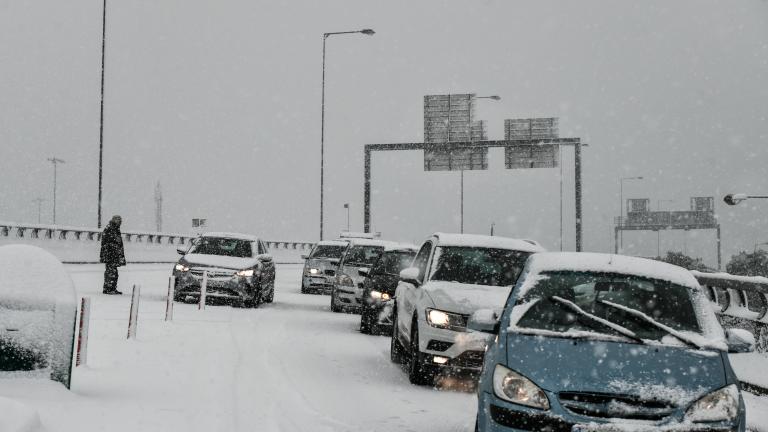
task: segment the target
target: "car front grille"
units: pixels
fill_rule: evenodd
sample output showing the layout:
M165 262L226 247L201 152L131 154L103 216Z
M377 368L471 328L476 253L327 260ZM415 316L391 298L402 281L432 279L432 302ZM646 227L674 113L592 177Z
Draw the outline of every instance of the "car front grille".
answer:
M236 273L233 271L214 271L208 270L208 278L231 278ZM205 269L191 269L190 272L193 276L202 277Z
M324 272L325 275L328 276L335 276L336 272L335 270L331 269L326 269Z
M644 400L637 396L593 393L569 392L563 392L559 394L560 404L573 414L597 418L614 418L638 420L660 420L671 415L675 407L665 402L654 400Z

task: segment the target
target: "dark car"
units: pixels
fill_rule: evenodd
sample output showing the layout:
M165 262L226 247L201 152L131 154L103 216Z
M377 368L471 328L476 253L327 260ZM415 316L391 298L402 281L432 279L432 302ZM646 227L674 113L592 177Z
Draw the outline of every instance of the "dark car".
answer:
M207 271L206 298L212 300L222 300L239 307L257 307L261 303L271 303L274 297L275 265L263 242L255 237L242 234L220 233L207 233L196 239L189 251L179 250L183 255L174 267L173 274L176 280L174 288L174 300L181 301L189 298L200 299L203 276Z
M386 248L381 256L371 268L363 284L360 331L366 334L390 334L392 326L391 315L391 306L386 305L394 294L399 280L400 271L410 266L417 251L416 245L400 245Z
M308 255L301 255L305 261L302 280L301 293L315 292L330 293L339 263L348 245L348 240L332 240L318 242Z

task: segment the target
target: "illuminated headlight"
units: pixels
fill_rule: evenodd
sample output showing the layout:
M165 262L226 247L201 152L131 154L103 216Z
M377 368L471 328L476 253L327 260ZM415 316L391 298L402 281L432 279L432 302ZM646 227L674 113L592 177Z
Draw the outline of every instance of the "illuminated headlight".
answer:
M176 264L175 266L175 270L182 272L186 272L190 270L189 267L187 267L181 264Z
M236 272L236 275L242 277L249 277L253 276L254 272L254 270L252 269L246 269L248 270L243 270Z
M494 371L493 380L494 393L499 398L513 403L544 410L548 410L550 407L548 399L544 391L527 378L501 365L497 364Z
M320 271L320 270L315 268L311 268L307 270L310 275L315 275L321 272Z
M354 282L350 276L343 274L342 274L338 276L337 281L338 285L342 286L353 287L354 287Z
M427 322L434 327L458 330L463 330L466 326L464 318L462 315L447 312L435 309L427 309L426 312Z
M370 297L375 300L387 301L391 298L389 294L387 293L382 293L378 291L374 290L373 289L370 293Z
M739 393L736 385L732 384L714 392L707 394L695 402L686 412L685 419L692 422L705 422L728 421L735 420L738 415L739 399Z

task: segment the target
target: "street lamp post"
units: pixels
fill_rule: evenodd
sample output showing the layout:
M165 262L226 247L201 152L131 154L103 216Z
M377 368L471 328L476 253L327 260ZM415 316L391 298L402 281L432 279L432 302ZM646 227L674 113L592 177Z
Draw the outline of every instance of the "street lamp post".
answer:
M39 197L31 201L37 203L37 210L38 216L37 220L39 225L41 222L41 210L42 202L46 201L45 200Z
M60 163L65 163L65 161L55 157L46 159L53 164L54 171L53 194L53 225L56 225L56 202L57 180L57 165Z
M350 210L349 203L345 203L344 206L344 207L346 210L347 222L346 226L347 228L347 232L351 231L350 230Z
M460 172L460 233L464 233L464 171L463 168ZM473 96L473 99L488 99L492 100L497 101L501 100L501 97L497 95L492 95L490 96ZM469 142L473 141L472 136L472 119L470 119L470 127ZM450 126L448 129L449 136L450 138Z
M106 31L106 16L107 0L103 0L102 29L101 71L101 87L100 110L99 152L98 181L97 229L102 227L102 208L103 174L103 158L104 114L104 96L105 74L105 53Z
M620 177L620 208L619 225L621 226L623 223L624 206L623 195L623 185L624 181L629 180L641 180L644 178L641 176L637 176L633 177ZM620 237L620 252L623 252L623 230L621 230Z
M371 36L375 34L374 30L370 29L364 29L362 30L324 33L323 36L322 61L322 79L321 102L321 141L320 156L321 160L320 165L320 240L322 241L324 237L324 124L325 102L325 69L326 47L326 41L329 36L335 35L359 33Z

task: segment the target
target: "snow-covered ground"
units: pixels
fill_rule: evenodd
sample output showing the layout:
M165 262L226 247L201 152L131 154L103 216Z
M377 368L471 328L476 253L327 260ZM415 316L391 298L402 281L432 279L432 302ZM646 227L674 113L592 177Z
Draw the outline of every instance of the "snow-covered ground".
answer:
M476 407L474 393L464 390L418 388L409 384L405 375L389 361L389 338L362 335L358 332L359 316L330 313L328 296L299 294L301 266L283 265L278 267L275 303L253 310L211 305L199 312L195 305L176 304L173 323L163 322L164 301L170 265L130 265L121 271L119 288L127 295L113 297L101 296L102 267L94 265L67 266L80 294L93 296L88 366L76 369L71 392L56 382L18 379L2 380L0 394L37 410L45 431L173 432L214 431L449 431L472 431ZM137 340L126 340L130 285L142 284L142 298Z
M472 431L475 414L475 395L462 383L444 382L440 390L410 386L404 373L389 361L389 338L360 335L358 315L330 313L328 296L299 294L301 265L278 265L275 303L256 309L235 309L225 306L209 306L202 312L194 305L176 304L174 322L163 322L169 265L131 265L121 270L119 287L126 295L113 297L100 295L103 268L97 265L67 265L80 296L89 295L93 300L88 366L76 369L71 392L60 384L44 380L6 379L0 382L0 402L7 398L33 409L15 420L30 432L36 431L35 409L45 432L136 431L146 432L245 431ZM128 293L133 284L142 284L142 299L137 340L126 341L130 297ZM768 399L746 395L751 430L768 432Z

